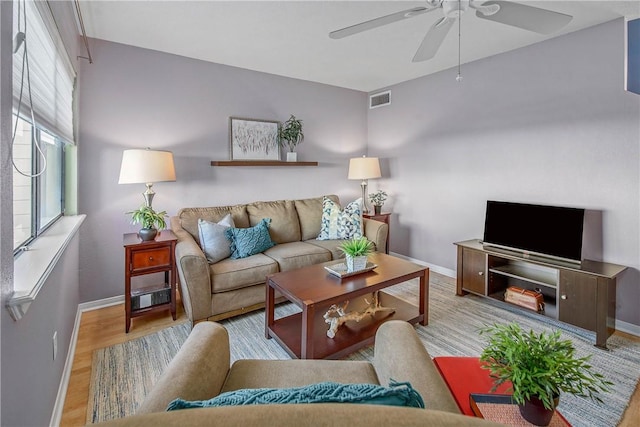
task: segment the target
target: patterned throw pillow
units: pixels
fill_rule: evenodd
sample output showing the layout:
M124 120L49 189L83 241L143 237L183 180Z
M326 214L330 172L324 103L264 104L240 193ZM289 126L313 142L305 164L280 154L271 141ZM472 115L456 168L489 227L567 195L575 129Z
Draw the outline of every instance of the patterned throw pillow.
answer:
M349 239L362 237L362 199L360 198L350 203L342 210L339 204L324 196L323 201L323 208L321 224L321 230L317 240Z
M231 242L230 246L232 259L244 258L256 254L260 253L276 245L271 239L269 232L269 225L272 218L263 218L256 226L249 228L230 228L226 230L226 236Z
M208 261L212 263L215 263L229 257L231 254L229 239L225 236L225 231L231 227L235 226L231 214L227 214L223 219L216 223L205 220L201 218L198 219L198 227L200 243Z

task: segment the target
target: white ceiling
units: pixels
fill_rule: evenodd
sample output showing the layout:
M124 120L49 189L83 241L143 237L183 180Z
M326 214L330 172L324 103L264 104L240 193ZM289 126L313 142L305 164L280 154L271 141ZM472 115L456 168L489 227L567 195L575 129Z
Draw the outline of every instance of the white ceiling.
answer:
M458 59L457 23L452 29L435 57L427 62L411 63L413 56L430 26L442 16L442 10L438 10L339 40L329 39L328 32L364 21L417 6L425 6L425 1L138 1L118 1L80 0L80 5L87 33L91 37L223 64L368 92L456 66ZM519 0L518 2L572 15L574 19L559 32L546 36L475 17L474 13L466 13L461 20L461 58L464 63L518 48L624 16L640 17L640 1L577 1L537 1Z

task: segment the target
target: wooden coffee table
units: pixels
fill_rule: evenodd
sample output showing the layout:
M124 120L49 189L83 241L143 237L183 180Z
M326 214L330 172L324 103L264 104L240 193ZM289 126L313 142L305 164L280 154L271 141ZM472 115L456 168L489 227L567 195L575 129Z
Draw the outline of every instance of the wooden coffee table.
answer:
M404 320L414 324L428 325L428 293L429 269L399 258L380 253L375 253L369 256L369 261L377 265L374 270L343 278L330 274L323 266L339 263L339 260L274 274L267 277L265 334L268 339L273 337L293 358L310 359L337 359L373 343L377 328L384 322L390 320ZM394 313L380 312L358 322L347 322L339 328L334 338L327 337L326 333L329 326L324 322L323 315L332 304L340 304L347 300L351 301L346 311L356 310L364 305L364 298L375 292L414 278L420 278L418 307L384 292L379 292L381 305L395 308ZM302 309L301 313L275 319L274 305L276 291Z

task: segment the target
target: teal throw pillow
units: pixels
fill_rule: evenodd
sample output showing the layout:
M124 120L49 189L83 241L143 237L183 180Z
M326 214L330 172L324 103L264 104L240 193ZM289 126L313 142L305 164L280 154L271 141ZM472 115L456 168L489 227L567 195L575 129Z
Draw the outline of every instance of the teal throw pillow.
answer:
M270 218L263 218L256 226L249 228L230 228L225 231L227 237L230 241L231 258L236 259L243 258L260 253L276 245L271 239L269 231Z
M176 399L169 404L167 411L192 408L237 405L276 404L336 403L373 404L425 408L424 401L418 392L408 382L400 383L391 380L389 387L372 384L342 384L331 382L324 382L301 387L283 388L242 389L225 393L205 401L187 401L180 399Z
M230 213L216 223L205 220L201 218L198 219L198 226L200 243L208 261L212 263L215 263L227 258L231 255L230 242L225 233L228 229L235 226L235 225Z
M325 196L323 199L323 208L321 222L321 231L316 240L350 239L362 237L362 199L360 198L350 203L341 210L341 206Z

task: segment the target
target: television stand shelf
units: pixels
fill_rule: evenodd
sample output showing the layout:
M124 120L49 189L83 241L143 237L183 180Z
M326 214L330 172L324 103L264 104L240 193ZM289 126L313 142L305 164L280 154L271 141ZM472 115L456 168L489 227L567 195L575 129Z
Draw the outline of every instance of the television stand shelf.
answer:
M510 286L542 292L546 308L540 314L596 333L596 346L605 348L608 337L614 332L616 296L616 277L628 267L584 259L580 265L538 257L528 256L521 253L484 246L478 239L454 243L457 247L457 274L456 295L461 296L471 293L503 301L505 290Z

